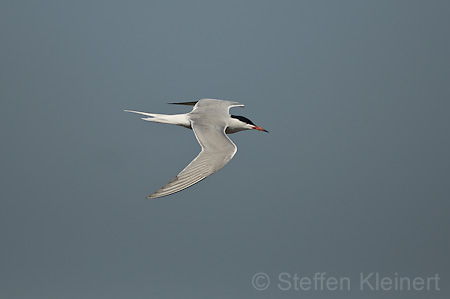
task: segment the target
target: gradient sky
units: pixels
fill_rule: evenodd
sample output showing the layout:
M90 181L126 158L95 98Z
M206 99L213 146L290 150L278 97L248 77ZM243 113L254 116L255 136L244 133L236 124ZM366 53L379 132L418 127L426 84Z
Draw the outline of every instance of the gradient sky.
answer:
M449 298L450 124L450 1L48 1L0 1L1 184L0 219L0 298L34 298L321 298ZM271 133L249 131L230 135L239 148L235 158L219 172L187 190L165 198L150 200L144 198L176 176L201 150L191 131L179 127L144 122L123 109L172 114L188 112L190 107L166 105L170 102L191 101L209 97L242 102L246 108L232 108L232 113L248 117ZM417 277L440 276L440 291L370 291L357 289L360 272ZM281 291L276 285L279 272L311 278L319 271L335 277L348 276L353 282L351 291ZM272 284L262 292L252 288L252 276L259 271L268 274Z

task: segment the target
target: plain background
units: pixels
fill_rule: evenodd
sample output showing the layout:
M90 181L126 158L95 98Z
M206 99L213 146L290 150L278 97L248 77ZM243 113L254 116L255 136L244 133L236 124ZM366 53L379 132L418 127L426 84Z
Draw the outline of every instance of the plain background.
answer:
M450 92L450 3L446 1L5 1L0 2L1 191L0 298L254 298L449 298ZM172 114L188 112L190 107L166 105L170 102L191 101L209 97L245 103L246 108L233 108L232 113L248 117L271 133L251 131L230 135L240 149L233 160L219 172L185 191L155 201L145 197L169 181L200 151L192 132L180 127L147 123L123 109ZM359 273L379 272L382 276L440 276L440 291L358 291ZM345 276L352 279L351 291L280 291L276 286L276 276L282 272L309 277L320 271L336 277ZM264 292L253 289L251 279L256 272L267 272L273 282Z

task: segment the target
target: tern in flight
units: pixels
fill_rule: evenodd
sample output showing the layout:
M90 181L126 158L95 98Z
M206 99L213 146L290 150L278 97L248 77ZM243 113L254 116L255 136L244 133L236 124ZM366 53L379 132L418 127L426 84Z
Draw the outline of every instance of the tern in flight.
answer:
M226 134L230 134L245 130L253 129L265 132L269 132L268 131L256 125L246 117L229 114L229 109L233 107L244 107L244 105L236 102L214 99L203 99L193 102L171 103L171 104L195 106L191 112L184 114L168 115L126 110L125 111L139 114L147 116L142 120L153 122L179 125L193 130L195 136L201 147L201 151L195 159L187 166L173 179L166 185L156 191L146 198L157 198L166 196L183 190L195 184L224 167L233 157L237 151L237 147L229 138Z

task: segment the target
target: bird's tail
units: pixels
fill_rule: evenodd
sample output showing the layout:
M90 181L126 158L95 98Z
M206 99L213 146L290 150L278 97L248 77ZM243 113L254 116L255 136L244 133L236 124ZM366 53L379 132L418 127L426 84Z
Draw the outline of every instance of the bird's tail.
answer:
M143 115L148 116L150 117L144 117L142 118L143 120L152 122L161 123L173 124L172 115L157 114L153 113L142 112L138 111L124 110L125 112L129 112Z
M189 119L186 114L179 114L171 115L159 114L143 112L137 111L125 110L123 111L144 115L148 117L141 118L146 121L160 123L168 124L172 124L182 126L190 129L191 128L191 124Z

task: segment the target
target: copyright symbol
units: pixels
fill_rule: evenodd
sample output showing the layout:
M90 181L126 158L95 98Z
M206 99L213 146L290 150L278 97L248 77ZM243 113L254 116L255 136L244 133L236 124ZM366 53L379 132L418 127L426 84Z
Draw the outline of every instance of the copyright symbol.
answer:
M256 273L252 278L252 286L257 290L261 291L266 289L269 287L270 281L269 277L266 273L260 272L258 273Z

